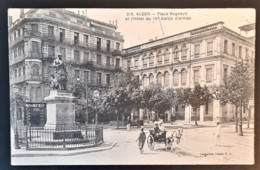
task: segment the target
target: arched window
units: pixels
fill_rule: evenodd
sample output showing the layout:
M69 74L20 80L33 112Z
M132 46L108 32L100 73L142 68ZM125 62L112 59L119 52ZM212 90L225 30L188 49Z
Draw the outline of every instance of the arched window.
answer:
M178 46L175 46L174 51L174 62L178 62L179 60L179 51Z
M149 79L149 85L153 83L154 83L154 78L153 74L150 74Z
M149 58L145 53L143 56L143 67L147 67L148 66L148 62Z
M179 74L177 70L175 70L173 74L173 84L174 86L178 86L179 78Z
M181 51L181 60L187 60L187 50L188 50L186 46L184 44Z
M170 76L169 72L166 71L164 75L164 85L165 87L169 87L170 83Z
M143 78L143 86L146 87L149 85L149 80L148 76L144 75Z
M168 64L169 63L170 53L168 49L168 47L165 51L164 64Z
M184 86L186 85L187 73L188 72L184 69L182 69L181 74L181 85Z
M160 73L158 73L157 78L157 84L161 86L162 86L162 74Z
M157 55L157 65L161 65L162 63L162 56L163 56L161 51L159 51Z
M35 75L39 75L39 66L36 64L35 63L32 67L32 74Z
M154 66L154 57L152 53L151 53L149 57L149 65L150 67Z

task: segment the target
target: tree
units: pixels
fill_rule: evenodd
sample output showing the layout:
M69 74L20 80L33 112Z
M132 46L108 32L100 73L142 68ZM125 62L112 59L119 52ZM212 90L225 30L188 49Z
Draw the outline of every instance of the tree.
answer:
M224 80L224 85L220 87L219 93L220 97L219 98L223 100L224 97L228 101L225 101L236 105L237 109L239 106L239 122L238 135L242 136L243 135L242 126L242 109L245 105L247 102L248 104L250 99L253 99L254 89L254 60L250 60L245 63L243 61L241 62L236 63L236 64L232 71L230 75L225 77Z
M122 111L121 112L121 114L128 105L130 101L130 99L126 89L121 87L122 88L114 88L106 94L105 93L104 99L102 104L107 108L110 109L114 109L116 111L117 119L117 128L119 128L118 112Z
M14 117L16 117L13 115L18 113L16 113L15 113L15 109L20 108L24 106L25 106L25 105L27 98L26 96L20 93L15 93L11 91L10 96L10 111L12 114L12 120L15 121L16 121ZM13 107L17 106L16 107L16 108ZM17 112L17 109L16 111Z
M199 109L201 105L204 105L211 101L213 97L206 85L203 87L199 86L201 85L196 85L194 88L194 89L187 88L177 92L178 100L179 103L182 102L186 105L191 105L192 109L194 113L195 121L195 125L198 125L197 120L197 113L196 113L198 109Z

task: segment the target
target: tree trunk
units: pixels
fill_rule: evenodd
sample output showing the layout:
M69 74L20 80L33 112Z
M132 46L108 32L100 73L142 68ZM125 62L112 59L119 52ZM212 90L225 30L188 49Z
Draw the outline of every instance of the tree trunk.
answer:
M248 116L247 120L248 118L247 124L247 128L250 128L250 124L251 114L251 108L249 108L248 111Z
M238 110L238 107L236 105L235 116L235 132L238 132L238 114L237 116L238 112L237 114Z
M242 123L242 101L240 101L240 111L239 124L239 129L238 134L239 136L243 136L242 125L243 121Z
M193 110L194 112L195 118L194 116L195 120L195 125L197 126L198 125L197 121L197 117L196 110L198 110L194 108Z
M95 119L95 123L97 126L98 122L98 113L96 109Z
M118 111L116 109L117 121L117 129L119 129L119 122Z

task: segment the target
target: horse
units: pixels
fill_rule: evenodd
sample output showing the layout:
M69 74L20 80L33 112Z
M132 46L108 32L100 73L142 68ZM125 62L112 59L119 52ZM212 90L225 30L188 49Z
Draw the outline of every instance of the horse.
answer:
M171 149L172 152L174 148L174 143L175 141L176 145L179 145L182 138L183 133L183 129L182 128L178 128L177 130L171 132L167 132L166 137L166 143Z

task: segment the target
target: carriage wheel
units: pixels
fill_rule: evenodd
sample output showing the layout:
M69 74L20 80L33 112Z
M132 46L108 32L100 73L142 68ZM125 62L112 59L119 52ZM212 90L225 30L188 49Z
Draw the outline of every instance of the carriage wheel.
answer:
M150 134L147 138L147 143L150 150L154 150L154 145L155 145L153 136L151 135Z

